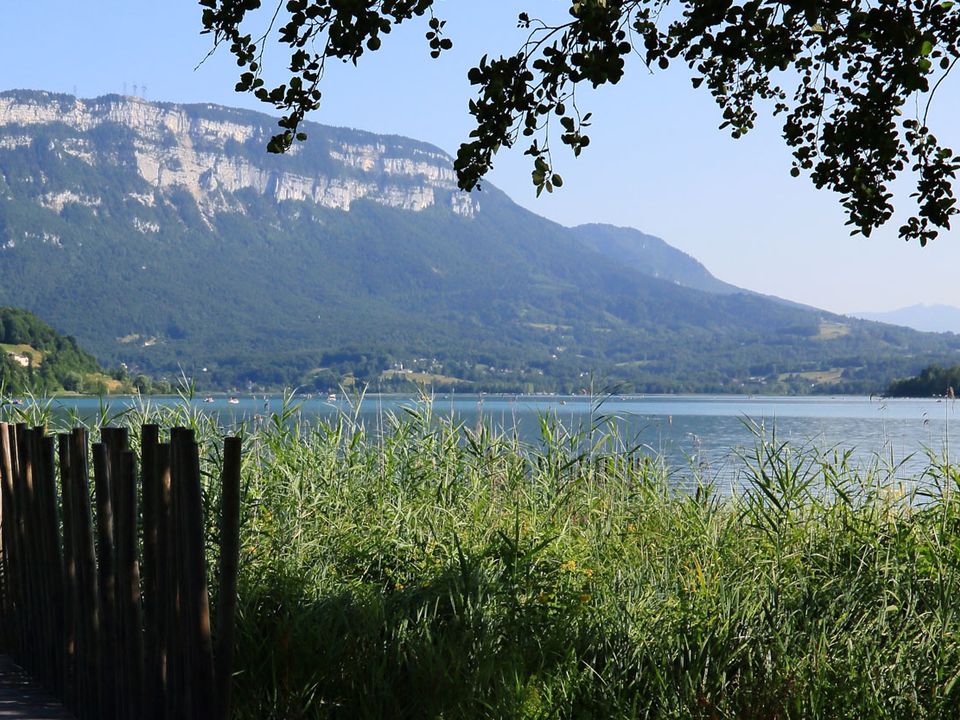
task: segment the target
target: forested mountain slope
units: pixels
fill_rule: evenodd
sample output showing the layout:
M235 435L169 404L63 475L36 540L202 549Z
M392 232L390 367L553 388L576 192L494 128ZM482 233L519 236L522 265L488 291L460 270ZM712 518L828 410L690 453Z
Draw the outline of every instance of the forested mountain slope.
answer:
M926 334L785 304L738 290L712 277L699 263L657 239L631 244L634 232L595 226L567 229L523 209L492 186L468 196L456 190L450 158L437 148L414 140L315 125L293 156L270 156L262 148L274 129L272 117L210 105L179 106L116 96L85 100L33 91L0 92L0 302L30 309L113 365L120 362L162 376L183 369L208 387L297 385L321 389L352 377L385 388L415 378L472 389L577 391L591 382L641 391L873 391L932 362L951 363L957 356L960 338Z

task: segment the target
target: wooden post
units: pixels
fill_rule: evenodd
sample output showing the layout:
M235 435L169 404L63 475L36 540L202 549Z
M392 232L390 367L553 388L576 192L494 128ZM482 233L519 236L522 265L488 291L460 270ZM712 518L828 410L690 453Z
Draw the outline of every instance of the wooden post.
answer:
M58 447L63 523L63 571L64 605L63 609L64 645L64 703L75 714L79 712L78 693L77 637L80 620L79 611L80 607L79 590L77 582L76 541L77 535L75 527L76 505L73 493L69 435L58 435Z
M4 633L6 642L13 646L9 649L19 651L21 622L18 616L20 603L19 598L16 535L15 531L16 519L14 504L12 470L10 451L9 427L7 423L0 423L0 493L3 505L0 509L0 527L4 540L4 611L8 620L5 626Z
M22 545L26 551L28 599L27 608L29 620L28 628L33 639L24 650L28 668L40 682L49 687L49 669L52 664L48 653L49 633L47 626L49 595L47 591L44 564L43 534L40 528L40 506L37 490L35 459L37 455L33 435L25 425L17 424L17 446L20 470L20 494L24 501L23 524L25 541Z
M141 432L141 457L143 536L143 569L144 657L144 675L143 720L157 720L163 716L164 689L161 650L161 624L162 610L159 597L161 582L159 562L159 538L161 491L158 459L159 429L158 425L143 425Z
M71 496L75 511L76 553L79 617L77 628L78 650L77 655L81 670L79 681L79 693L80 709L78 714L81 720L100 719L102 666L101 653L99 593L89 482L87 432L82 428L75 428L70 435L70 479L72 487Z
M13 609L9 602L9 591L7 581L7 549L5 543L4 501L2 491L0 491L0 612L9 622L13 620ZM0 624L0 648L5 648L8 644L9 625ZM2 469L0 469L0 484L2 484Z
M25 426L18 424L10 426L10 448L12 464L11 476L13 485L12 491L16 501L16 532L21 553L20 561L23 601L21 605L20 621L22 625L24 641L21 648L21 656L24 666L32 665L35 647L29 640L37 629L35 623L37 609L33 602L35 596L32 566L33 545L27 542L30 523L28 497L20 470L21 466L21 445Z
M42 443L42 429L35 428L28 431L26 449L27 464L33 499L33 517L34 529L33 538L37 545L37 587L40 594L39 603L42 609L42 633L39 639L43 645L40 667L35 671L38 677L49 690L56 691L58 677L56 648L60 641L55 622L56 612L56 597L53 575L60 576L63 572L52 563L53 552L50 534L56 530L48 525L47 501L47 482Z
M16 453L14 442L14 427L0 422L0 492L3 498L3 506L2 531L4 536L5 556L4 570L6 574L5 588L10 613L9 626L12 630L9 639L17 653L22 656L26 639L25 634L25 620L23 613L25 599L23 583L23 560L19 528L18 499L14 491L15 486L13 457Z
M172 477L172 448L170 444L160 444L157 451L160 490L158 514L158 540L159 608L161 620L160 649L162 678L164 691L163 716L165 720L177 720L186 717L186 691L180 635L180 597L178 565L179 549Z
M121 496L124 483L123 470L123 453L127 450L129 436L126 428L110 427L102 427L101 432L101 439L107 454L107 476L108 494L112 515L113 571L113 608L112 617L115 653L114 660L114 693L116 705L116 716L118 720L126 720L130 715L130 701L128 696L131 683L129 676L132 668L125 656L125 649L127 645L124 609L127 601L124 596L124 589L120 580L121 566L120 552L121 512Z
M120 455L119 473L115 473L112 478L115 482L117 505L116 539L118 604L117 604L121 662L124 668L122 678L122 717L137 720L142 719L143 648L139 564L138 560L137 523L136 472L134 454L124 450Z
M101 699L100 710L103 720L119 720L117 702L118 661L116 625L116 589L113 520L113 512L110 485L111 481L109 459L104 443L95 443L93 447L94 478L97 510L97 543L99 566L98 583L101 613L100 618Z
M202 498L200 481L199 450L192 430L179 428L174 430L174 480L184 541L182 561L182 609L187 642L191 685L189 695L192 713L189 717L200 718L212 717L215 709L213 701L214 686L211 631L206 573Z
M216 631L215 674L217 690L216 695L220 720L228 720L230 716L237 594L239 555L240 497L242 440L238 437L230 437L225 439L222 476L219 583Z
M179 717L191 720L195 717L194 710L193 693L195 682L192 647L193 626L190 622L190 603L186 565L186 557L189 551L189 538L185 537L186 525L184 518L184 497L183 488L186 462L184 458L186 441L183 435L184 428L172 428L170 448L171 460L171 548L174 554L171 560L172 571L175 577L177 625L181 630L171 644L171 653L175 659L178 671L176 680L179 691L177 712Z
M36 608L33 604L32 584L33 580L30 567L31 549L27 542L27 529L29 524L27 495L25 491L20 460L20 447L26 427L23 423L9 426L12 467L13 493L15 498L16 520L16 531L20 553L19 565L20 569L20 583L22 598L20 616L22 621L23 637L21 653L25 663L30 662L35 649L31 641L32 633L36 631L35 624Z
M6 542L7 529L8 525L5 514L5 506L4 493L0 487L0 611L7 623L0 623L0 647L9 651L11 629L16 621L14 617L14 607L11 596L11 586L9 582L8 557L10 550ZM2 462L0 462L0 486L3 484L3 473ZM0 432L5 433L5 423Z
M40 512L44 537L46 586L49 593L47 626L49 630L49 654L52 660L50 668L50 687L56 696L65 698L65 663L64 624L65 607L63 582L64 569L58 509L57 487L55 467L55 443L53 438L46 435L45 427L38 427L33 430L38 455Z

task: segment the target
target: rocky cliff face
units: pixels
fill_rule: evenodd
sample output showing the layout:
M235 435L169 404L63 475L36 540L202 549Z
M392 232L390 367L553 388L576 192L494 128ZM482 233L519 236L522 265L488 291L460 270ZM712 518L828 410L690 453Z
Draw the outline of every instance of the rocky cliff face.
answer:
M363 198L392 207L415 211L438 205L470 218L480 209L474 197L458 191L450 157L435 147L409 140L314 126L308 129L312 141L292 149L292 157L280 158L269 156L263 147L275 128L267 116L210 105L181 105L154 103L133 97L111 96L88 100L46 93L17 91L0 94L0 150L31 146L41 125L64 131L49 137L47 150L75 157L88 164L133 161L141 178L161 192L181 187L192 195L205 216L225 211L245 211L236 193L249 190L278 201L310 201L322 206L348 211L354 201ZM88 136L105 125L127 130L130 142L108 154ZM92 204L89 198L61 194L42 203L59 211L68 203Z

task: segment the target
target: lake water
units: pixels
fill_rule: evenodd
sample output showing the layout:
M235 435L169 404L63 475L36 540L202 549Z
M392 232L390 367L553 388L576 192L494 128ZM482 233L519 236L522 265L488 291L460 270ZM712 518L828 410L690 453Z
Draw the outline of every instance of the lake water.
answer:
M757 428L793 445L852 451L852 460L863 466L874 462L901 463L894 476L909 479L925 468L928 451L954 459L951 434L957 435L958 407L955 400L917 400L838 397L656 396L614 396L600 400L583 397L471 395L452 394L433 397L433 413L473 426L482 419L497 428L516 433L522 441L533 444L539 439L541 417L554 418L569 430L612 424L628 446L641 445L649 452L661 455L680 477L692 478L695 468L710 478L733 481L743 465L741 455L755 447ZM282 408L282 396L239 396L235 405L224 396L205 403L200 397L191 402L197 409L217 414L226 427L236 422L263 420ZM367 395L359 405L358 415L370 430L379 431L389 413L399 414L418 405L417 398L392 395ZM342 412L352 412L351 400L297 397L304 419L331 418ZM92 398L65 398L52 401L58 414L73 410L83 417L96 416L101 402ZM116 412L140 402L134 398L110 398L110 412ZM183 402L178 398L150 398L149 403L164 404Z

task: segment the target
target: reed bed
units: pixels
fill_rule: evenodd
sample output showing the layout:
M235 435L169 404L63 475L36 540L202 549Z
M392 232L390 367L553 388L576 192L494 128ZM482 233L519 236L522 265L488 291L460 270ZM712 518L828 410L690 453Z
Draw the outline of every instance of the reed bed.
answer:
M736 492L720 492L693 472L682 492L669 468L600 424L583 436L544 418L541 443L525 446L510 434L437 420L426 403L401 416L385 416L381 428L366 428L348 411L334 421L307 426L291 406L246 427L234 705L237 718L954 718L960 703L960 471L933 455L922 475L903 485L889 465L854 466L843 452L791 447L761 433L744 462ZM224 430L202 413L145 406L119 420L192 424L212 449ZM212 450L203 458L209 473L204 502L215 507L217 458Z

